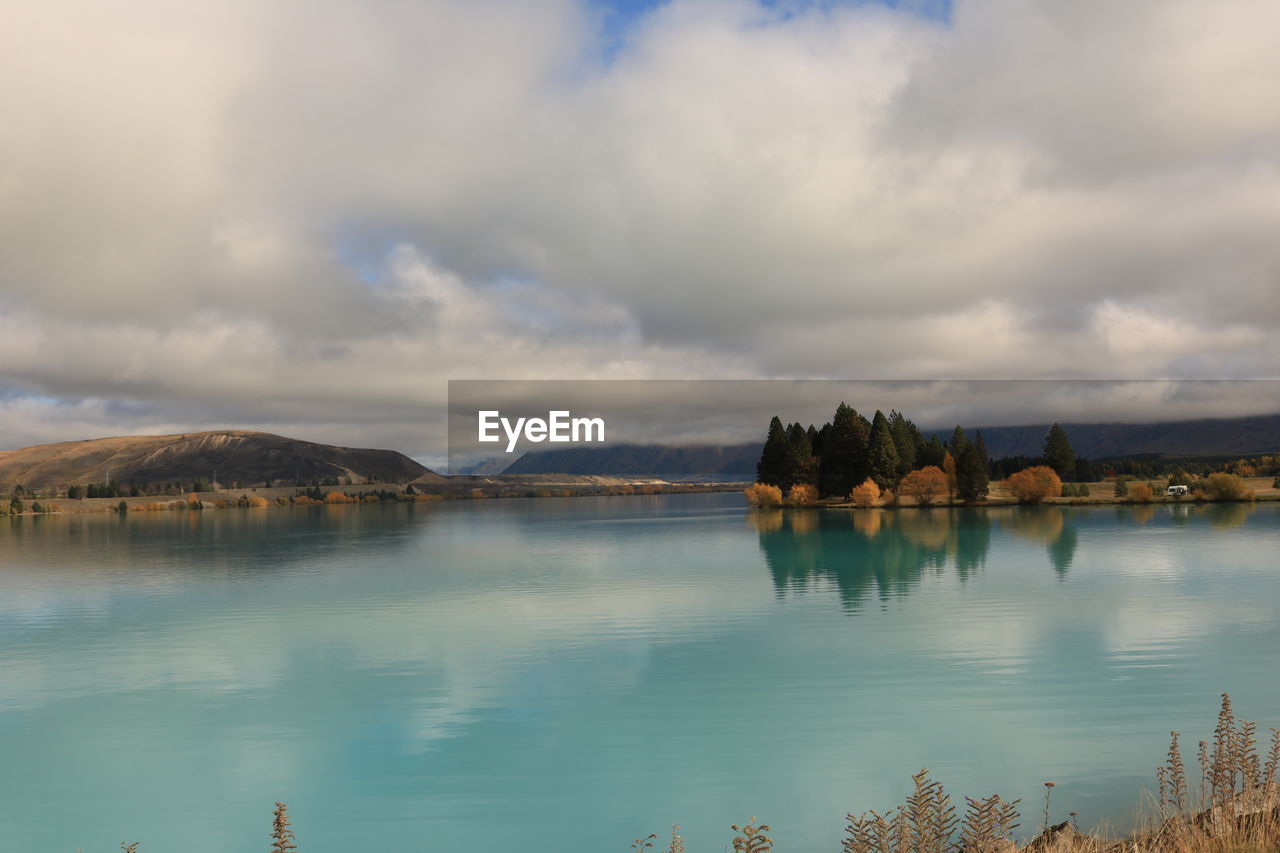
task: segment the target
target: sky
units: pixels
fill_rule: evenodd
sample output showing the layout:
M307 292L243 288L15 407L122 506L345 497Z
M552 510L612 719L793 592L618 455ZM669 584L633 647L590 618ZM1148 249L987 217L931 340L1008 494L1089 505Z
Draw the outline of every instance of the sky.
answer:
M354 446L392 447L424 460L442 454L447 379L826 378L1260 378L1280 375L1280 50L1280 6L1270 0L800 2L796 0L510 0L141 0L128 4L0 2L0 449L91 436L241 427Z

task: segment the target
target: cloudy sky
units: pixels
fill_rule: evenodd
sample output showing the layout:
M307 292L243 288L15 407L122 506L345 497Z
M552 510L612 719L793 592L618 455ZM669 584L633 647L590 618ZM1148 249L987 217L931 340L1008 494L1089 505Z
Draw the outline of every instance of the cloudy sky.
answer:
M1280 6L1272 0L965 0L907 3L728 0L204 0L0 2L0 449L55 439L238 426L432 457L441 451L447 378L717 378L1276 377L1280 371Z

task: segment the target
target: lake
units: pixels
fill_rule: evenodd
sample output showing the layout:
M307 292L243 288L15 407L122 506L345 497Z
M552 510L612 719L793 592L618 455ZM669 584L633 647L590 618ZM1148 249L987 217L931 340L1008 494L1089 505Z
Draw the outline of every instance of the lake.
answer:
M1198 740L1211 734L1220 691L1231 691L1238 716L1280 727L1280 508L1273 505L752 512L737 494L494 501L0 519L0 830L4 848L38 853L116 851L120 841L141 841L140 853L267 850L273 801L288 802L302 853L361 850L602 853L679 822L691 852L724 850L734 824L756 815L772 825L778 851L838 851L845 812L892 807L909 790L911 773L928 766L953 794L1022 796L1024 828L1040 826L1045 781L1055 781L1053 817L1125 827L1164 757L1170 729L1183 731L1189 766Z

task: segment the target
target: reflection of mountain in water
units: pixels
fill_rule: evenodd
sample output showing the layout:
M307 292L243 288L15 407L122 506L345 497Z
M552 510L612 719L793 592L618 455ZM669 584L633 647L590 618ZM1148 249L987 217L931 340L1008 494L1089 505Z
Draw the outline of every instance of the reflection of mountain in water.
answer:
M909 592L928 571L941 575L950 559L963 581L984 565L991 537L991 522L985 509L904 511L860 509L849 514L816 510L763 511L750 513L749 519L758 531L760 544L778 592L803 591L815 582L836 584L846 608L857 609L873 593L883 601Z

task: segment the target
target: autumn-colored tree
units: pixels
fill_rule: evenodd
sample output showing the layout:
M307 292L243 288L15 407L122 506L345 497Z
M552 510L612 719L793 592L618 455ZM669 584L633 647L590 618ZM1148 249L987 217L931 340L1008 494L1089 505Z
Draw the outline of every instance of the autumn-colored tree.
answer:
M1233 474L1219 472L1209 475L1205 483L1205 490L1212 499L1225 501L1248 499L1248 491L1244 482L1241 477Z
M287 814L287 806L282 802L276 801L273 819L272 844L270 853L290 853L297 850L293 831L290 827L290 821Z
M869 476L862 484L854 488L850 494L850 499L857 507L870 507L875 505L881 496L881 489Z
M1127 491L1127 497L1129 501L1136 503L1151 503L1155 496L1155 491L1147 482L1137 482L1129 485Z
M779 506L782 502L782 493L780 488L775 485L766 484L757 482L744 489L744 495L749 505L759 507L770 507Z
M908 473L899 484L899 494L914 498L917 504L924 506L930 506L938 496L947 493L947 482L945 473L939 468L935 466L927 466Z
M797 483L791 487L787 495L787 502L796 506L805 506L814 504L818 497L817 491L815 487L806 483Z
M352 500L342 493L335 491L331 491L324 495L323 502L326 504L343 504L352 502Z
M1019 502L1025 504L1038 504L1048 497L1060 495L1063 486L1056 472L1048 466L1041 465L1028 468L1011 475L1006 482L1008 489Z

